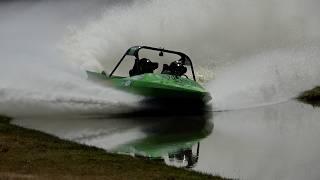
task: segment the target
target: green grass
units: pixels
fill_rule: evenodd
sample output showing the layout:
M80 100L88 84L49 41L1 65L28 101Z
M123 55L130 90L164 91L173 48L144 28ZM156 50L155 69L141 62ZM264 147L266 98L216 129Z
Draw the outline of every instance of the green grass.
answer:
M298 100L299 100L306 103L310 104L314 106L320 106L320 86L316 87L310 90L304 92L299 95Z
M188 170L167 166L161 163L147 160L139 159L128 156L107 153L105 150L78 144L73 142L62 140L58 138L38 131L26 129L13 125L9 124L10 119L0 116L0 178L9 179L215 179L219 180L224 178L200 173Z

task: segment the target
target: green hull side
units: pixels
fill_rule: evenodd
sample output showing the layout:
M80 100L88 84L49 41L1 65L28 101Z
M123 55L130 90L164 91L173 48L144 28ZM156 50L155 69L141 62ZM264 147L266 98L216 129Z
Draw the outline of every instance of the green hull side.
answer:
M200 85L196 82L192 80L182 77L176 77L171 75L163 74L156 74L150 73L129 77L117 77L115 76L111 78L102 74L93 72L87 71L88 77L89 79L101 82L102 83L110 85L119 89L127 91L132 93L149 97L160 98L184 98L202 100L206 102L212 99L211 98L210 94Z

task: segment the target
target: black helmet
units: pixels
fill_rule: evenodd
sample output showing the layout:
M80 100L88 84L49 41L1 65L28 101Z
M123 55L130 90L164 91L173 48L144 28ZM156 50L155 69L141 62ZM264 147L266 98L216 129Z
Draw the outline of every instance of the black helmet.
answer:
M183 64L182 62L178 60L179 61L175 61L170 64L170 68L172 75L180 76L184 75L187 71L187 69Z

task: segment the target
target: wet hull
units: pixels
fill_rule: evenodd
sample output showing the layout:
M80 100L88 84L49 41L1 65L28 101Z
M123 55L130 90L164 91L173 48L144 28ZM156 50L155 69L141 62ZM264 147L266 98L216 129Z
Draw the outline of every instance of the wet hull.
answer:
M202 86L195 82L186 78L176 77L170 75L156 74L146 74L130 77L114 77L110 78L102 74L88 71L87 73L90 80L93 80L131 93L141 95L146 97L151 100L157 99L167 101L183 103L192 102L207 102L211 100L211 96Z

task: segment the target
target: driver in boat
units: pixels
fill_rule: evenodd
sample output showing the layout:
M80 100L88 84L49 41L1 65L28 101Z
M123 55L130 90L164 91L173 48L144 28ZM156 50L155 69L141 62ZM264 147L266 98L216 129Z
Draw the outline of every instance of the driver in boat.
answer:
M133 68L129 71L129 75L131 76L138 75L146 73L154 73L152 72L158 68L158 63L151 62L150 59L144 58L143 58L139 60L137 59L135 59L135 62Z

